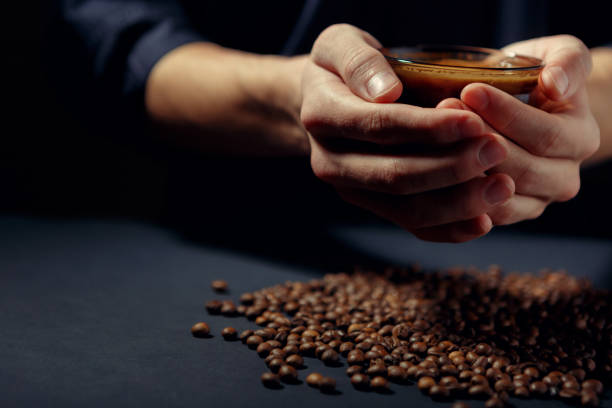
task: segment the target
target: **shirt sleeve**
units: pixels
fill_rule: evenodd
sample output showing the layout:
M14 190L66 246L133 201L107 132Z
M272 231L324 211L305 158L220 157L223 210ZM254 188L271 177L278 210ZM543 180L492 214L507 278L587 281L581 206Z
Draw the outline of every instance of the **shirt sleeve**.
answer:
M96 84L95 88L100 90L100 96L110 107L117 104L132 114L144 112L144 92L147 79L155 63L168 52L187 43L206 40L203 36L192 27L179 1L165 0L60 0L60 15L63 22L77 38L83 50L91 71L91 78Z

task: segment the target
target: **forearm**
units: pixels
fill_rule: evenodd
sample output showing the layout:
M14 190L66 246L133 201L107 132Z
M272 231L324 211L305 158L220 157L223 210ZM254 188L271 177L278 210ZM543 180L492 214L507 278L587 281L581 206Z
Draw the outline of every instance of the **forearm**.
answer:
M286 57L257 55L224 48L208 43L193 43L178 48L165 56L156 64L147 81L145 102L148 114L163 136L173 143L215 154L272 156L303 155L309 152L308 140L299 119L301 73L306 57Z
M592 50L593 66L593 70L590 76L587 84L590 104L591 109L600 128L601 140L601 144L599 149L589 160L591 163L612 158L612 48L596 48Z

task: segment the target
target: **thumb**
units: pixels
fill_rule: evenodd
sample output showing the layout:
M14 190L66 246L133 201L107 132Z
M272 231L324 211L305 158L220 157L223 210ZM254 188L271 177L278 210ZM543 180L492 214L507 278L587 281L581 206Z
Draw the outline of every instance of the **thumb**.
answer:
M366 101L384 103L393 102L398 99L402 92L402 84L382 54L378 49L382 48L381 44L371 35L353 26L345 24L337 24L329 27L320 34L313 47L311 57L316 64L339 75L352 92Z
M569 98L584 85L590 73L592 66L590 51L579 38L568 35L557 35L559 36L545 37L514 44L504 49L534 56L543 59L545 66L539 78L539 85L545 95L552 100L561 100Z

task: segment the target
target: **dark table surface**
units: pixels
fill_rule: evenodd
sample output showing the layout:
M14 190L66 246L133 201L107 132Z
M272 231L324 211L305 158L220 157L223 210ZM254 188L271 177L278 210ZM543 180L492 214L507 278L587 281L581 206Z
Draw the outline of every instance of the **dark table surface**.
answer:
M284 233L266 232L256 245L231 245L212 239L199 239L172 230L133 221L81 219L65 220L0 216L0 406L115 406L290 406L297 407L380 406L450 406L450 402L433 402L412 386L392 386L390 395L354 391L342 368L324 367L318 360L306 359L307 369L299 373L302 379L311 369L337 378L339 394L325 395L304 385L286 385L280 390L269 390L260 385L259 375L266 370L261 358L238 342L224 342L218 332L230 324L240 330L254 326L245 319L207 315L202 304L211 298L236 298L242 293L289 280L308 280L331 270L346 271L354 264L392 263L401 265L415 262L434 268L461 265L484 267L496 263L506 269L532 272L545 267L566 268L570 273L590 278L596 286L612 288L612 240L530 235L498 231L472 243L456 245L422 243L396 228L381 226L337 226L297 240ZM214 338L194 339L188 331L193 323L202 320L209 322ZM213 294L209 281L222 277L231 284L228 295ZM548 400L512 400L516 406L564 406L561 402ZM609 390L601 406L612 407ZM482 402L469 402L473 406L483 406Z

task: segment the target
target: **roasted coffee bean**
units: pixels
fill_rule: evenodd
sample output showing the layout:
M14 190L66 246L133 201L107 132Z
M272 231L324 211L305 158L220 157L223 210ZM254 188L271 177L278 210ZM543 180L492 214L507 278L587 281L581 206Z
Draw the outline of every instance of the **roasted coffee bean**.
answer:
M370 384L371 388L377 391L384 391L388 389L388 382L385 378L381 376L378 376L371 379Z
M281 380L286 383L293 383L297 381L298 374L295 368L289 365L284 365L279 368L278 374Z
M514 392L514 394L515 396L524 398L529 397L530 393L529 394L529 390L526 386L522 386L520 387L515 387Z
M248 306L252 305L255 299L255 297L250 293L245 293L240 296L240 301L242 305Z
M415 353L425 353L427 350L427 344L424 342L414 342L416 343L412 343L409 350Z
M455 402L452 406L452 408L469 408L469 405L464 402Z
M357 350L353 350L348 353L347 360L348 364L353 365L359 365L364 364L365 360L364 354L362 350L356 349Z
M239 336L239 340L240 339L242 343L246 343L246 340L255 333L251 330L247 329L247 330L242 331Z
M540 375L538 370L536 368L532 367L528 367L522 372L526 375L533 378L539 378Z
M583 390L581 394L581 404L587 406L598 406L599 404L599 399L597 395L594 391L590 390Z
M456 377L452 376L445 376L441 378L440 377L439 384L448 387L455 387L458 383L458 381Z
M339 359L338 353L332 349L327 349L321 354L320 359L327 365L332 365L338 363Z
M349 366L346 371L346 374L350 377L357 373L362 373L364 368L362 367L364 366L356 365L351 365L353 366Z
M531 383L529 387L530 392L537 395L543 395L547 393L548 392L548 388L546 384L542 381L536 381L532 383Z
M269 360L267 364L269 369L273 372L277 373L281 367L285 364L284 360L279 358L273 358Z
M210 333L210 328L207 323L203 322L198 322L191 327L191 332L194 337L199 338L204 338L209 337Z
M288 345L282 348L286 355L299 354L299 347L295 345Z
M257 348L263 341L263 339L259 336L255 335L251 335L246 339L246 343L250 349L257 349Z
M482 356L485 356L491 354L492 350L491 346L487 344L483 343L479 343L481 344L476 345L475 350L476 353Z
M565 388L560 391L559 391L558 395L562 398L566 399L570 399L579 397L582 394L578 390L571 388L565 389Z
M350 342L345 342L341 344L339 348L339 352L345 357L347 357L350 351L352 351L354 347L354 343Z
M429 395L433 396L434 397L447 397L451 394L448 388L442 385L433 385L429 390Z
M360 373L356 373L351 376L351 384L357 389L364 389L368 388L370 381L368 376Z
M256 351L260 357L264 358L267 357L272 349L272 345L271 347L268 343L263 342L265 343L261 343L257 346Z
M305 380L307 384L311 387L318 388L320 385L321 381L324 377L320 374L318 373L312 373L307 376Z
M206 310L207 309L208 313L212 315L216 315L221 313L221 309L223 305L222 301L216 300L210 300L212 301L208 301L205 305Z
M229 341L230 340L235 340L237 337L237 332L235 328L231 327L227 327L222 330L221 334L224 339Z
M280 386L280 381L279 376L273 373L269 372L268 372L261 375L261 380L264 386L268 387L269 388L279 388Z
M309 342L305 343L303 343L299 346L299 350L300 354L307 356L314 356L314 353L316 348L315 343Z
M227 316L234 316L236 313L236 307L234 303L230 300L226 300L222 302L222 306L220 311L222 315Z
M488 399L485 403L485 408L503 408L505 404L504 403L497 395L493 395L492 397Z
M222 280L213 280L211 283L211 287L214 291L219 292L223 292L227 291L228 287L228 285L226 281Z
M329 393L335 391L336 385L336 380L330 377L324 377L320 380L319 385L319 389L323 392Z
M424 376L419 379L417 383L417 387L421 390L429 390L432 386L436 385L436 384L435 380L431 377Z
M491 391L488 385L479 384L477 385L473 385L469 387L468 392L469 395L475 396L490 395Z
M582 381L581 387L584 392L584 390L589 391L593 391L598 394L602 394L603 392L603 386L602 382L594 379L590 379L583 382Z
M390 366L386 368L387 374L387 376L390 381L397 382L403 382L406 378L406 373L404 369L398 366Z
M499 392L506 391L510 391L513 387L513 386L512 382L506 379L501 379L497 381L496 381L494 385L494 387L495 391Z
M368 375L371 377L378 376L387 376L387 369L385 365L383 364L374 364L367 368L366 373Z
M300 368L303 366L304 362L303 358L300 355L296 354L292 354L294 355L289 355L285 360L287 364L292 366L296 368Z

